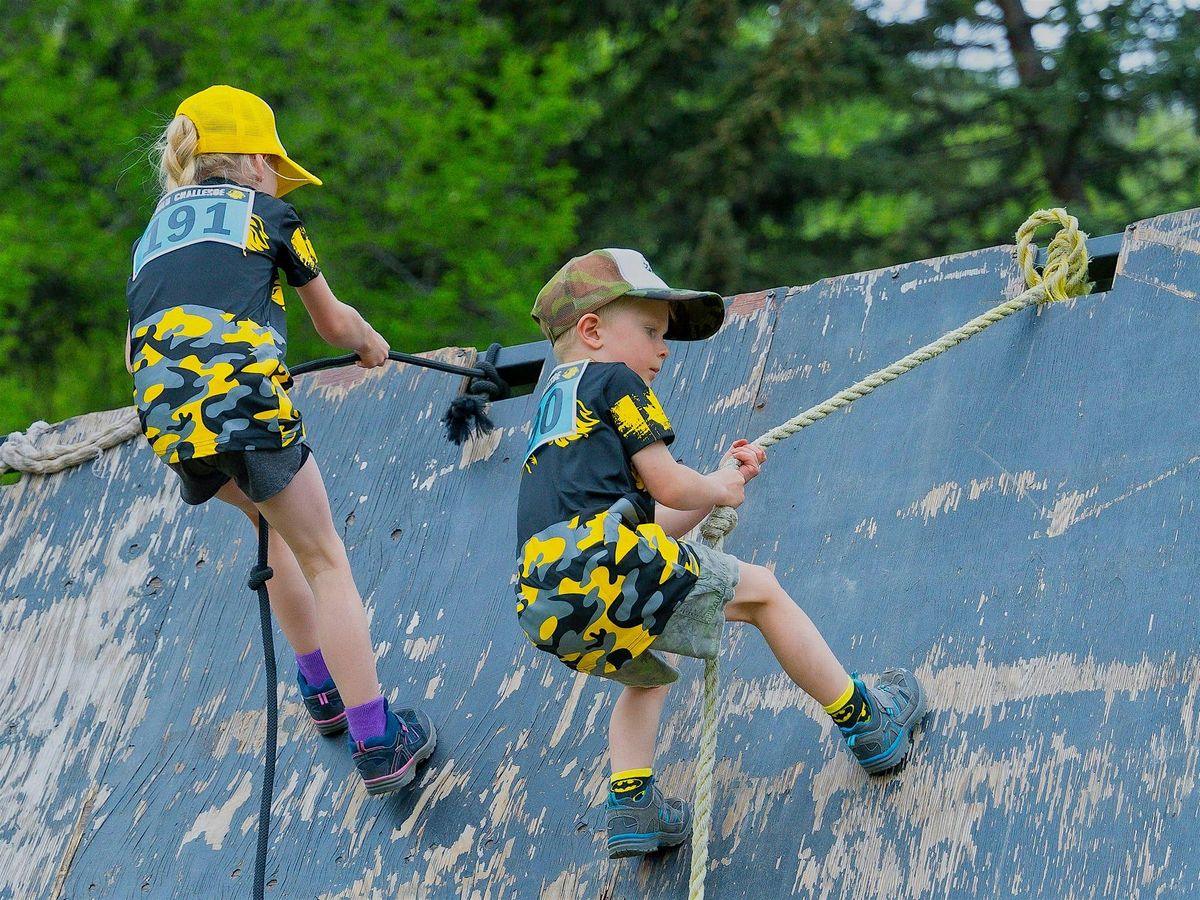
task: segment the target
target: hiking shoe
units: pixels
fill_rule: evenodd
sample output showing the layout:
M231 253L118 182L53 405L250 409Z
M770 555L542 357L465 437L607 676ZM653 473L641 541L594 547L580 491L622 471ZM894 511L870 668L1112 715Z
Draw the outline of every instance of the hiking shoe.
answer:
M868 690L856 672L851 677L868 700L871 717L848 728L840 729L851 751L868 774L880 774L896 767L902 762L910 747L912 733L927 712L924 692L913 674L903 669L886 669L876 687Z
M332 678L328 679L319 686L315 688L306 681L303 674L297 671L297 680L302 698L314 724L322 735L335 735L345 730L347 726L345 708Z
M606 805L609 858L633 857L681 844L691 834L692 820L690 806L683 800L666 798L655 785L650 797L640 802L616 799L610 792Z
M353 760L369 794L376 795L399 790L413 781L418 765L431 756L436 745L436 731L429 717L421 711L408 708L393 711L385 707L387 730L384 735L359 742L348 738Z

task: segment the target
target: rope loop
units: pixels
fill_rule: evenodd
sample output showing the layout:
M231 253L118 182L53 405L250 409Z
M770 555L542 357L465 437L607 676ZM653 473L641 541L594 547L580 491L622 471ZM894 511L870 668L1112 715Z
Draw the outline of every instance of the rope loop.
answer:
M472 379L467 390L470 393L480 395L491 401L503 400L509 396L511 390L508 384L504 381L495 365L485 359L478 359L475 366L484 372L485 377Z
M1029 288L1044 286L1045 295L1039 302L1063 301L1075 296L1087 295L1093 285L1087 281L1088 257L1086 246L1087 235L1079 230L1077 219L1061 207L1036 211L1016 232L1018 262ZM1042 225L1055 224L1060 226L1047 248L1047 261L1040 274L1036 268L1038 248L1033 239L1035 233Z
M446 430L447 439L455 445L461 445L473 436L481 437L493 431L495 426L487 414L487 406L491 402L508 398L511 393L510 387L500 375L494 363L501 349L499 343L492 343L484 355L476 360L476 369L482 372L482 377L477 375L471 378L464 392L454 399L441 420Z

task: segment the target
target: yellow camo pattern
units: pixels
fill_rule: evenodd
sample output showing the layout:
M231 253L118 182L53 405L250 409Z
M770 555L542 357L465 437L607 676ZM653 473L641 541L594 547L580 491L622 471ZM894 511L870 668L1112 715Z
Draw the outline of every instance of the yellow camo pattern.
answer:
M131 329L134 347L134 399L145 435L156 453L168 463L246 448L281 449L304 437L301 417L287 393L292 379L283 363L280 343L273 330L247 319L235 320L231 313L198 306L180 306L154 314Z
M516 589L518 621L534 646L553 654L572 669L588 674L611 674L649 648L664 628L672 612L687 595L699 574L697 560L686 544L669 537L657 524L647 523L630 528L616 512L606 511L554 525L527 540L521 551Z

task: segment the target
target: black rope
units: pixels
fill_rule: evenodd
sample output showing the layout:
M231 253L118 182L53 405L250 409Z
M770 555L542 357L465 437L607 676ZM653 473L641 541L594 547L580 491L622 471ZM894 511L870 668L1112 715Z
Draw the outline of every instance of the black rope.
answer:
M247 586L258 595L265 666L267 726L266 754L259 817L253 893L254 900L263 900L265 885L265 873L277 746L277 679L271 614L266 583L274 574L268 563L269 525L260 512L258 531L258 556L256 565L251 571Z
M389 351L388 360L400 362L447 373L473 377L486 376L483 369L457 365L439 360L395 351ZM301 363L289 368L290 374L297 375L358 363L359 357L355 354L346 354L341 356L317 359Z
M267 738L259 817L253 893L255 900L262 900L265 888L265 875L278 736L277 678L271 614L266 582L274 575L268 563L269 525L260 512L258 531L258 559L248 578L248 587L258 595L266 680ZM460 445L472 431L479 436L495 428L485 411L487 402L508 397L511 390L500 376L494 364L501 347L494 342L476 367L459 366L433 359L392 351L388 355L391 360L471 378L466 391L453 401L443 420L452 441ZM291 374L298 375L352 364L358 361L356 353L301 363L290 369Z
M466 390L454 399L442 419L448 439L457 445L461 444L472 434L479 436L490 433L495 426L485 412L488 402L507 398L511 393L509 385L502 379L495 364L502 345L493 342L475 367L460 366L434 359L393 351L387 356L391 360L470 378ZM341 356L311 360L290 368L291 375L299 375L357 363L359 358L355 353Z

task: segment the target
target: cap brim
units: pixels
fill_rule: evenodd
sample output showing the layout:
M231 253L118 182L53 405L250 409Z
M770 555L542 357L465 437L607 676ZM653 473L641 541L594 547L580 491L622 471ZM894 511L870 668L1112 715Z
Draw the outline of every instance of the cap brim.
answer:
M669 340L692 341L706 339L717 333L723 324L725 315L725 305L722 296L716 293L673 289L659 289L649 288L628 291L626 295L636 297L670 302L673 310L668 329L664 337Z
M276 168L278 179L277 197L281 197L292 190L305 184L321 185L322 181L286 156L279 156L279 164Z

